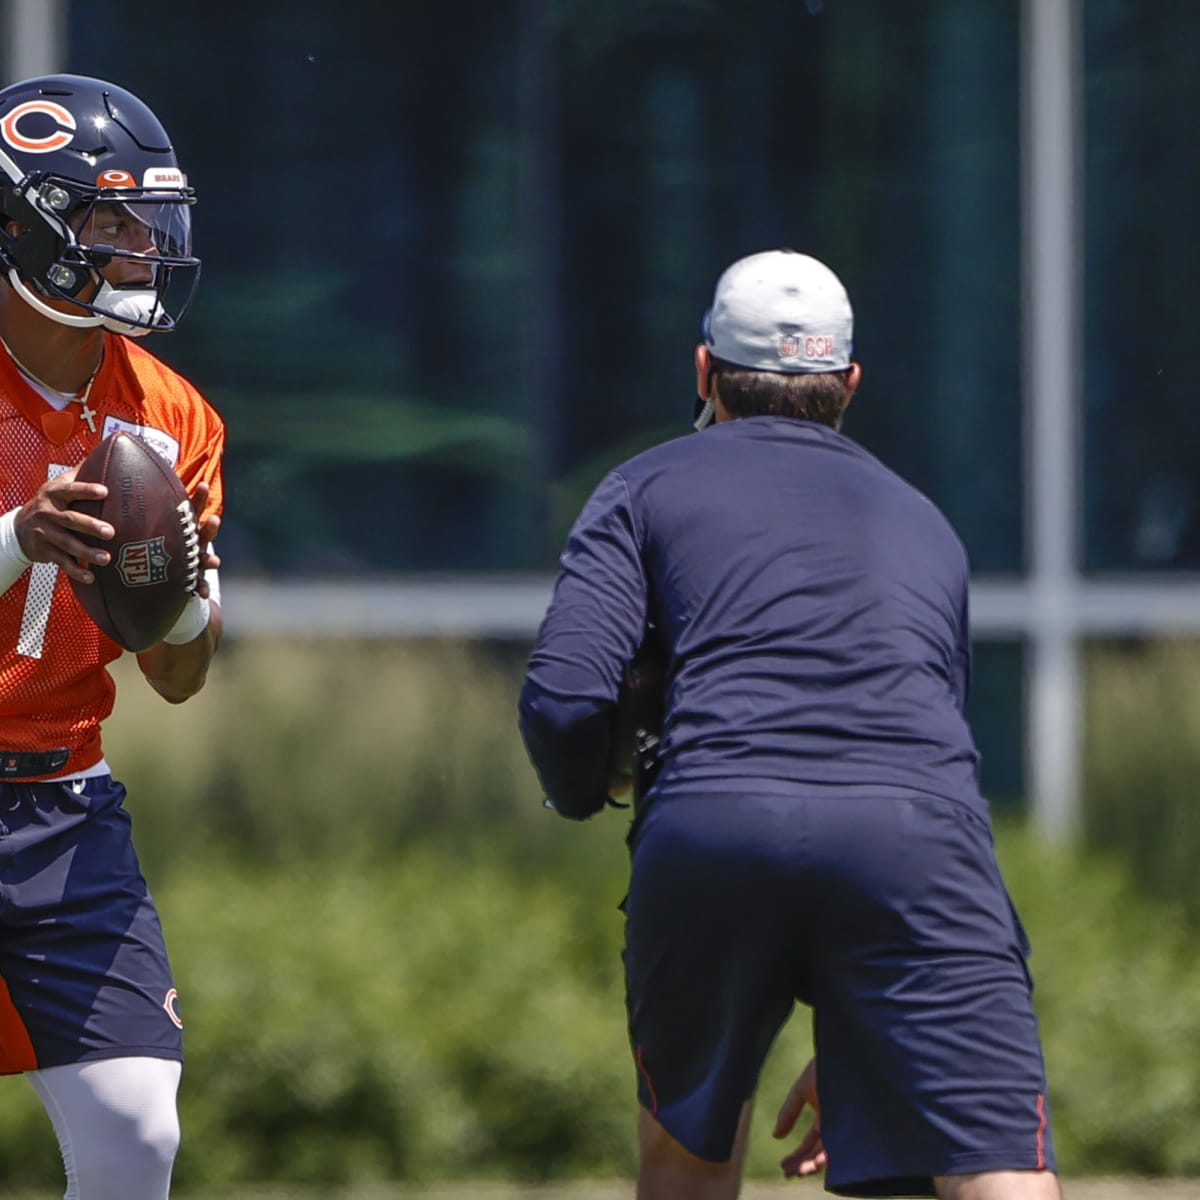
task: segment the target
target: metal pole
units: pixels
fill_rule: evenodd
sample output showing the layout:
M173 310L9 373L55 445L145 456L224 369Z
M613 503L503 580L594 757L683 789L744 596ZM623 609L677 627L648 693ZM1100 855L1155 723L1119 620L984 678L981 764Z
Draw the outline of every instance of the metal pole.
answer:
M3 61L4 85L34 76L62 72L66 66L66 0L0 0L2 15Z
M1022 95L1024 332L1026 372L1026 491L1034 608L1026 710L1026 740L1034 823L1049 836L1061 840L1076 832L1080 824L1081 740L1078 632L1079 429L1081 358L1081 268L1079 215L1081 194L1080 0L1024 0L1022 34Z

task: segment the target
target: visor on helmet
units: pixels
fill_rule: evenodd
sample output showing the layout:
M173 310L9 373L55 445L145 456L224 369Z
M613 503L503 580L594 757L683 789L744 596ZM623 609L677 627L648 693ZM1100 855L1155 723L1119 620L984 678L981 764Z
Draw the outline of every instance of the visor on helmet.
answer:
M199 274L199 260L192 256L190 206L195 201L191 188L151 189L135 187L84 188L71 180L48 176L26 191L23 199L54 232L61 247L55 260L28 279L48 299L71 301L94 316L74 319L67 323L104 324L113 331L135 335L173 329L189 305ZM66 315L52 309L48 314L61 321ZM134 303L132 292L142 293Z

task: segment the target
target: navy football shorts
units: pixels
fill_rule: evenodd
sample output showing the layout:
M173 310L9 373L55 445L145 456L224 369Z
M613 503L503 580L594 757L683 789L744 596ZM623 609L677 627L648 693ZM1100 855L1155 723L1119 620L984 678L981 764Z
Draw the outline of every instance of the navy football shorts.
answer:
M0 783L0 1074L128 1055L182 1059L181 1022L160 924L131 842L129 817L123 808L124 788L107 775L74 782Z
M828 1188L847 1196L934 1195L932 1176L1054 1167L1044 1069L1025 958L1029 948L997 868L988 820L960 803L898 791L893 795L660 795L653 799L633 837L625 955L630 1034L638 1072L640 1101L684 1148L709 1161L729 1160L742 1105L753 1095L765 1054L797 999L812 1005Z

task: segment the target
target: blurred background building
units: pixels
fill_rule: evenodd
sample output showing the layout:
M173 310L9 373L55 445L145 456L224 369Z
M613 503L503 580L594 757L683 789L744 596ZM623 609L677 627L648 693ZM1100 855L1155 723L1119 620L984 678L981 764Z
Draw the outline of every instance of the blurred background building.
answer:
M1078 790L1079 638L1195 626L1200 605L1185 575L1200 568L1200 416L1192 385L1200 343L1192 327L1200 241L1195 232L1200 8L1189 0L454 0L436 4L260 0L234 8L187 0L152 7L126 0L4 0L4 65L9 79L57 68L114 79L143 97L165 122L201 199L194 220L205 280L182 330L153 347L209 394L228 420L227 515L222 537L230 630L469 634L528 640L545 603L560 541L592 484L622 457L688 428L692 345L716 275L731 258L774 245L794 246L829 261L845 280L857 311L857 353L867 373L846 430L930 495L957 525L974 562L978 643L973 709L989 792L1000 805L1028 793L1048 830L1072 826Z

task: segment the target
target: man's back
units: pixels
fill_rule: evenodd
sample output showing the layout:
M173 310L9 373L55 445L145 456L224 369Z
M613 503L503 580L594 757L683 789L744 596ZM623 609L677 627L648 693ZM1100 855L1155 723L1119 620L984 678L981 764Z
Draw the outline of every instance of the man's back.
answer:
M962 714L969 670L966 555L948 523L930 502L848 438L811 421L763 416L728 422L651 449L617 469L599 486L571 534L555 599L530 667L526 712L534 713L537 693L568 698L577 719L588 704L599 711L611 707L619 672L648 615L663 636L672 666L658 790L727 790L732 779L761 791L853 786L925 791L979 807L974 743ZM574 662L554 655L555 625L573 630ZM565 790L575 791L572 765L561 761Z
M970 664L966 630L966 558L958 540L936 507L850 440L822 425L785 418L757 417L726 423L648 453L621 470L643 527L652 612L678 666L671 687L660 787L737 778L807 784L896 785L966 799L976 794L976 751L961 712Z

